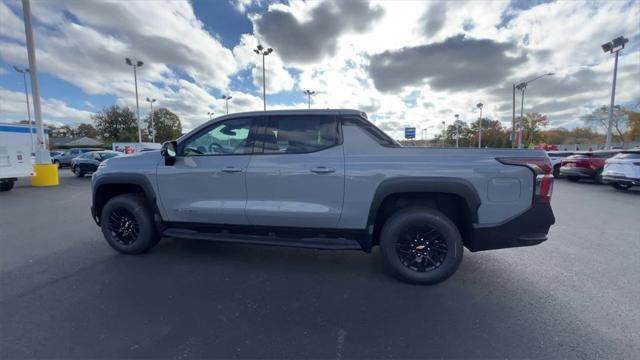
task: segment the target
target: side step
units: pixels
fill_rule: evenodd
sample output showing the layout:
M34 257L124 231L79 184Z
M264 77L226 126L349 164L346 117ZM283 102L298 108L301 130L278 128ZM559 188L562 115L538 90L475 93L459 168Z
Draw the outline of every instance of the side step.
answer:
M205 240L249 244L294 247L328 250L363 250L357 240L341 238L285 238L273 236L267 236L243 234L237 234L225 232L207 233L209 232L199 232L194 230L178 228L169 228L163 231L163 236L176 238L187 239Z

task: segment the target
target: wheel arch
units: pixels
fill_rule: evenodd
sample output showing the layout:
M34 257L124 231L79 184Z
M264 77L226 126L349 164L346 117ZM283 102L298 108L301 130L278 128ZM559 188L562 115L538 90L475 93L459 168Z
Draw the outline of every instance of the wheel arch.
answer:
M152 186L148 178L140 174L116 174L112 175L103 175L97 179L93 185L92 204L92 215L98 226L101 212L108 200L116 196L124 194L139 194L143 196L149 207L157 220L161 220L160 213L156 200L156 196Z
M443 177L415 178L404 178L390 179L381 183L375 193L368 215L367 228L370 239L371 246L377 244L381 228L388 217L396 210L412 206L427 206L445 213L456 225L459 229L466 245L467 241L473 236L473 227L478 224L478 211L481 201L475 189L471 183L463 179Z

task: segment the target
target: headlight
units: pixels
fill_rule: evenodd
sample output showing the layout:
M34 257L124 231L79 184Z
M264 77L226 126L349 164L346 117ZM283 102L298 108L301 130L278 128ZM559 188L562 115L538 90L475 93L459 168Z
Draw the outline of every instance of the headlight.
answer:
M107 162L105 161L104 161L100 163L98 167L98 169L102 169L106 167L107 166Z

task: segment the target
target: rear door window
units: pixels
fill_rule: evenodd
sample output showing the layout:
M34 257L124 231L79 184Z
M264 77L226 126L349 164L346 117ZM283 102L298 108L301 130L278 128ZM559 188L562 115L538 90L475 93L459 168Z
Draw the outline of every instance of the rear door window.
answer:
M263 136L264 147L262 152L270 154L278 153L285 154L294 154L316 152L339 144L339 133L336 119L333 116L295 115L293 116L275 116L268 119Z

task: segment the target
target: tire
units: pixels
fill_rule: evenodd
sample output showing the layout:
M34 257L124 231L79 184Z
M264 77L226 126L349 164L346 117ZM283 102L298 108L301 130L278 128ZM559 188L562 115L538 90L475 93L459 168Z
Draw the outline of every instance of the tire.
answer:
M625 191L631 188L632 186L633 185L618 183L611 183L611 186L616 189L618 190Z
M125 194L114 197L108 201L102 210L100 217L101 228L104 236L107 241L112 248L120 253L133 255L145 253L157 244L160 239L153 220L153 215L146 202L142 196L135 194Z
M577 182L581 179L579 177L569 176L568 175L567 179L572 182Z
M553 171L552 174L554 178L559 178L560 176L560 165L558 164L553 167Z
M14 181L12 180L4 180L0 181L0 192L4 192L9 191L14 187Z
M461 262L463 254L463 243L462 238L455 224L441 212L427 207L412 207L395 212L385 223L380 234L380 244L383 261L387 267L395 276L404 281L417 284L435 284L443 281L450 277L458 268Z
M598 170L597 171L594 177L594 182L596 182L598 184L604 184L604 181L602 177L603 168L602 168Z
M76 177L80 178L84 176L84 174L80 168L78 166L74 166L72 170L72 171Z

